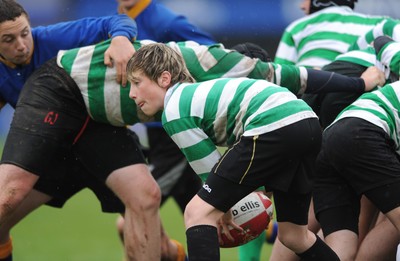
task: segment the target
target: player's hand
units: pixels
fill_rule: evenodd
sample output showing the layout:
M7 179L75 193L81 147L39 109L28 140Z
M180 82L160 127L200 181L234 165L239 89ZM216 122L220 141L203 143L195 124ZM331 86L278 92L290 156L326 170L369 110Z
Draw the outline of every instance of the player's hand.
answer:
M132 56L135 52L132 42L127 38L123 36L117 36L112 39L109 47L106 51L104 55L104 64L109 67L115 66L117 74L117 82L121 84L122 86L126 86L127 82L127 72L126 70L127 64Z
M369 91L373 89L377 86L382 86L384 85L386 81L384 73L376 67L374 66L370 66L361 76L361 77L364 81L365 85L365 91Z
M229 211L224 214L217 222L218 234L220 245L224 244L221 236L222 231L223 232L229 240L234 241L234 239L230 233L229 230L229 226L230 226L239 231L242 232L244 231L243 228L242 228L235 223L233 221L233 217L231 211L230 209Z

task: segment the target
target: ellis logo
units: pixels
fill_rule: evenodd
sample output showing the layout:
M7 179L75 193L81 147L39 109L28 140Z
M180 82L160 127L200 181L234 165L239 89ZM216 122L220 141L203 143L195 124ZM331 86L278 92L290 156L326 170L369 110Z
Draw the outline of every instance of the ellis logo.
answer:
M256 201L248 201L250 202L245 202L244 204L240 206L236 209L232 209L232 212L233 216L237 216L239 213L239 209L243 214L243 212L250 211L253 209L256 209L260 207L260 203Z

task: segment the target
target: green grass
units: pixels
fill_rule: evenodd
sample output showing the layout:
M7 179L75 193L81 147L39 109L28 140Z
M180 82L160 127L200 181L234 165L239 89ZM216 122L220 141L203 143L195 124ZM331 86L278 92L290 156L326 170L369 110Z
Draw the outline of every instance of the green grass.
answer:
M34 260L47 261L123 261L122 248L115 227L115 222L117 215L101 213L100 206L94 195L88 190L84 190L69 201L62 210L44 206L34 211L17 225L12 231L14 250L14 260L23 261L30 261ZM161 214L165 228L170 236L185 244L185 238L182 214L180 212L174 201L170 200L161 208ZM238 260L237 248L221 249L221 260L233 261ZM263 248L262 256L262 260L267 260L271 249L271 245L265 244Z

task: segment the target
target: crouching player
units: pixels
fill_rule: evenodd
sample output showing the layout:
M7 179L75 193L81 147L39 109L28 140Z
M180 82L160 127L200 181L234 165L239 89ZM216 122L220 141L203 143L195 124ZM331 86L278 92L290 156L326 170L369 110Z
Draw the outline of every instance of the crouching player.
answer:
M232 221L229 210L236 202L261 186L274 193L278 225L278 238L304 260L339 260L336 254L317 236L307 229L308 210L310 202L313 165L321 144L321 130L317 117L308 105L286 89L266 81L243 78L233 79L223 78L195 84L180 55L168 46L160 44L151 44L141 48L132 58L128 64L127 74L131 85L130 96L147 116L152 116L163 110L162 123L166 131L182 150L194 170L205 182L203 187L189 203L185 211L185 222L189 256L190 260L219 260L219 246L218 229L227 231L227 224L239 228ZM230 146L221 158L216 146Z

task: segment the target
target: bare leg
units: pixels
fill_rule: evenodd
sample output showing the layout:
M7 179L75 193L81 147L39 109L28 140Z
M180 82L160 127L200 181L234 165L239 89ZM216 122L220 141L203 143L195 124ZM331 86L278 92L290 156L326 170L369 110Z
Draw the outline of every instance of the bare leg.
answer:
M297 261L301 259L291 250L284 245L282 243L279 239L279 237L277 237L274 243L271 254L270 261L283 261L281 260L290 261ZM319 231L320 227L318 222L315 217L314 212L313 204L311 200L311 202L309 211L308 222L308 229L313 232L316 233ZM278 228L278 232L279 234L279 230Z
M169 238L161 223L161 260L166 261L170 261L183 260L185 259L185 255L183 247L180 243ZM124 242L123 230L124 224L124 218L120 215L117 220L117 224L118 235L119 235L122 242L123 244ZM181 248L183 249L178 249Z
M325 237L325 241L336 253L339 257L341 261L353 261L355 258L357 252L358 240L358 235L355 233L349 230L342 230L329 234L329 235Z
M9 233L12 227L13 227L26 216L34 210L49 201L51 197L38 191L32 190L23 201L16 209L10 217L0 228L0 244L6 243L9 239Z
M357 254L356 261L391 260L395 260L397 248L400 238L395 226L382 214L380 214L378 222L374 228L367 234L360 247Z
M14 212L21 203L32 189L39 177L21 168L14 165L8 164L1 164L0 167L0 228L6 224L8 218L12 216Z
M121 168L112 172L106 181L107 185L112 189L125 205L125 212L124 216L125 220L124 229L124 244L128 260L138 260L159 261L161 256L161 244L160 240L161 236L160 219L159 214L160 196L161 198L159 187L149 172L148 167L144 164L137 164Z
M362 242L374 225L378 216L379 212L375 206L369 199L362 195L361 200L361 205L359 221L359 247L362 243Z

